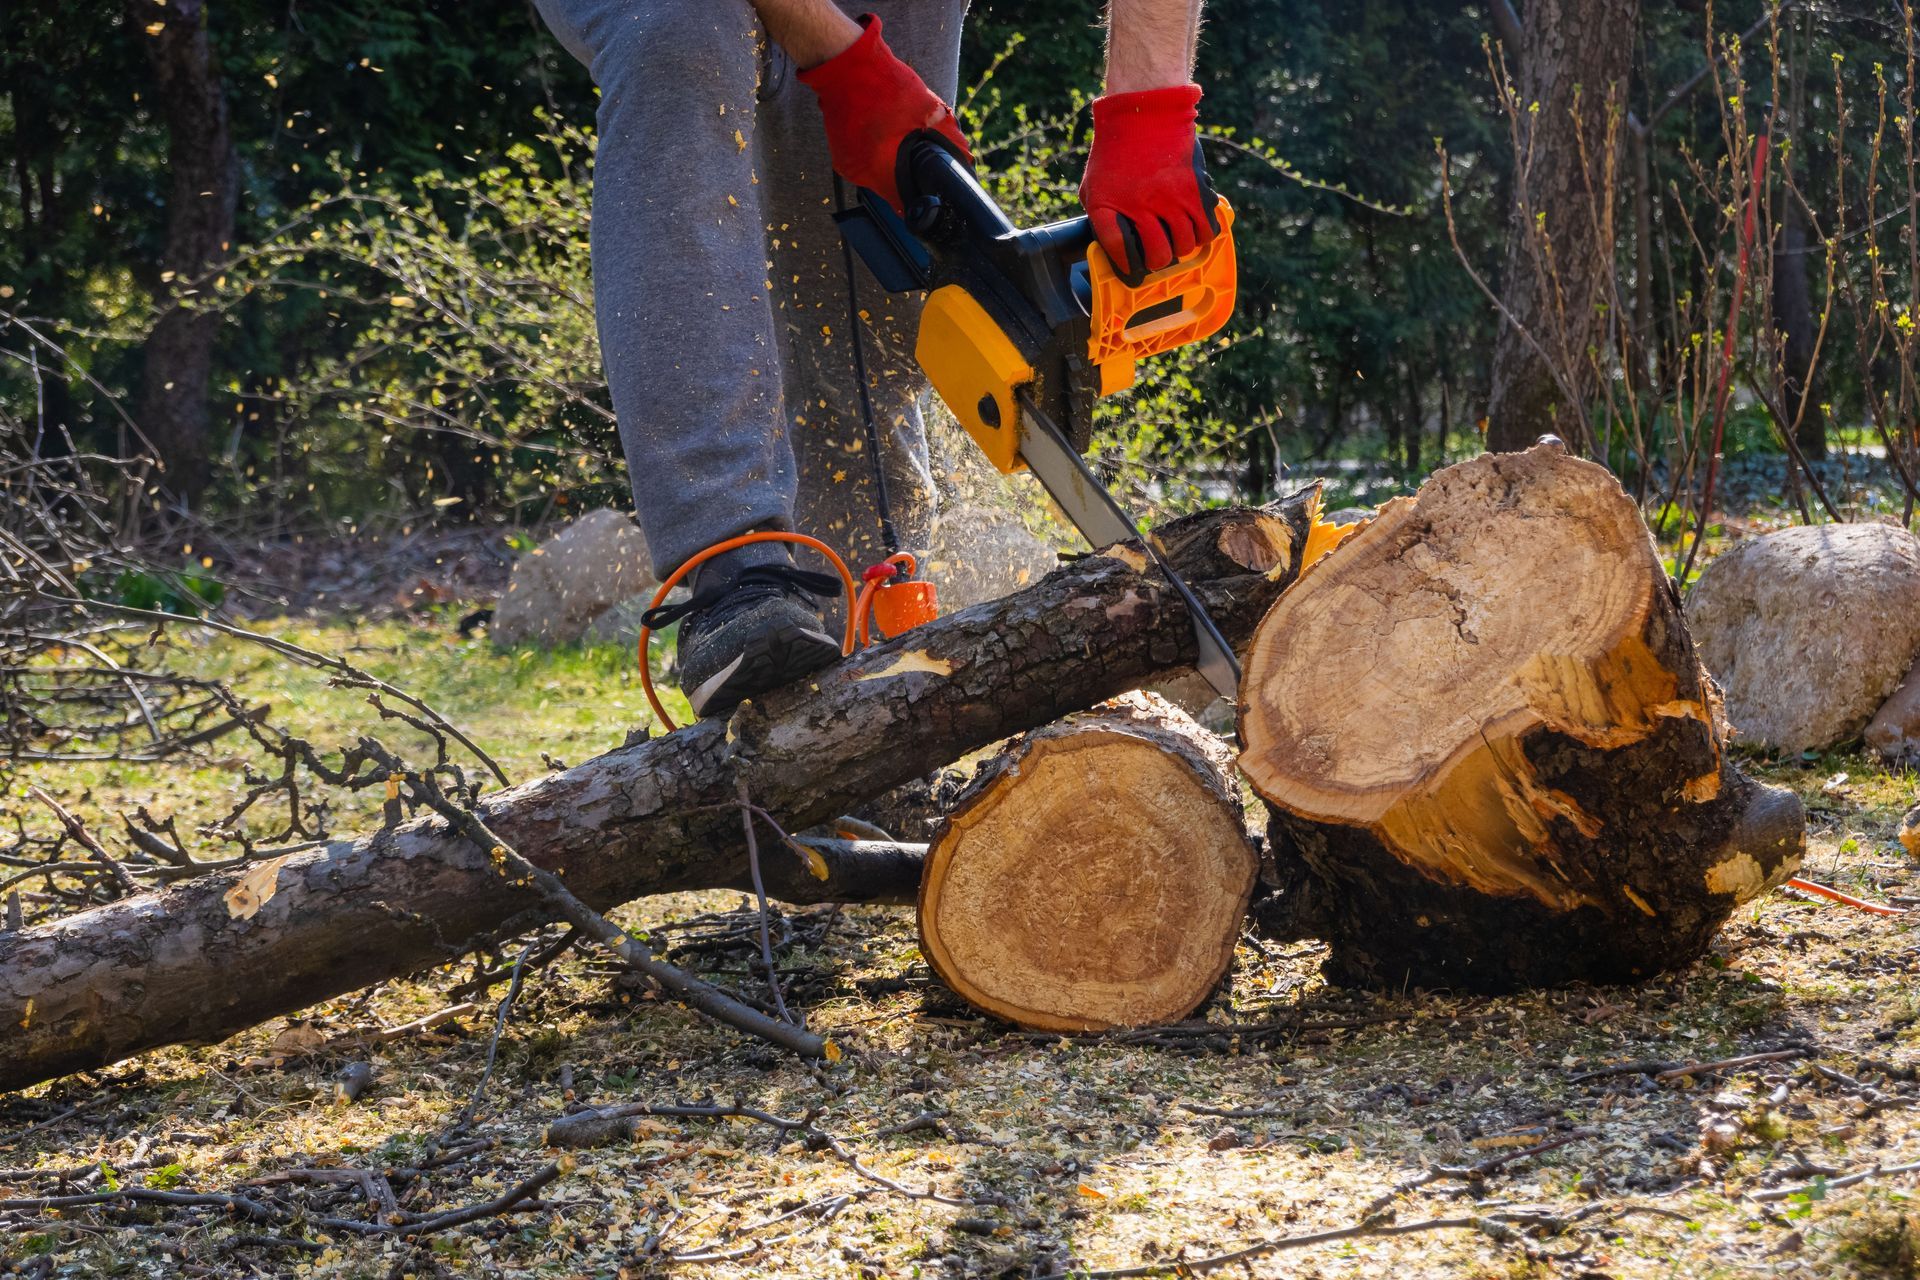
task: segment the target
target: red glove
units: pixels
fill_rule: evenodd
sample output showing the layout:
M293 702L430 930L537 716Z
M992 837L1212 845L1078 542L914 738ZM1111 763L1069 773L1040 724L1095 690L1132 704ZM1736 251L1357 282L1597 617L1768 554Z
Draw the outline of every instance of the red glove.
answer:
M852 45L828 61L798 74L798 79L816 93L822 110L834 170L846 179L886 198L897 211L905 212L895 173L900 147L912 134L930 130L971 165L972 155L951 111L882 40L880 19L870 13L859 18L864 32Z
M1210 242L1219 229L1215 212L1217 196L1205 171L1195 126L1201 88L1187 84L1149 90L1105 95L1092 102L1093 142L1079 193L1097 239L1123 277L1136 277L1168 266Z

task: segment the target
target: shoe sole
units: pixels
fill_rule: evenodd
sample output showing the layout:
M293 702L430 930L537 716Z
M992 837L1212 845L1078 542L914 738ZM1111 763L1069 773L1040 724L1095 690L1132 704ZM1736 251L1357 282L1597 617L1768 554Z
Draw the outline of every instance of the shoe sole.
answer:
M732 663L687 695L696 714L702 718L725 714L743 701L784 686L825 667L842 656L840 645L823 633L794 624L758 636Z

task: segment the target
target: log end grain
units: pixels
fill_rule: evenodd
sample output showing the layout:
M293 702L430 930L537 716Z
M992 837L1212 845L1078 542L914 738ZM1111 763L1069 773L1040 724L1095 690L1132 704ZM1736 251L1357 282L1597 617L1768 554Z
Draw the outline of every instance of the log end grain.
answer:
M946 821L930 848L920 899L922 953L947 984L977 1008L1026 1028L1083 1031L1166 1022L1191 1013L1219 983L1230 962L1258 865L1230 777L1230 758L1218 740L1160 698L1137 694L1021 738L991 763Z
M1486 456L1436 473L1415 499L1398 499L1307 572L1266 616L1250 649L1243 689L1244 771L1271 807L1274 854L1333 948L1330 975L1374 986L1450 985L1491 991L1571 980L1635 980L1697 957L1732 907L1791 873L1804 847L1803 817L1792 795L1756 785L1729 763L1710 685L1694 655L1674 596L1638 510L1606 469L1543 446L1522 453ZM1268 908L1258 914L1300 921L1306 913Z

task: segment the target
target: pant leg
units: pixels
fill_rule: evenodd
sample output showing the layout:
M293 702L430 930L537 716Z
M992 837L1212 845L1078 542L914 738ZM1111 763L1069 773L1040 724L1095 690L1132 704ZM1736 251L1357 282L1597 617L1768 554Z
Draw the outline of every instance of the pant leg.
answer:
M766 46L749 0L535 0L561 43L587 66L600 89L591 250L597 327L640 523L657 573L665 574L714 541L758 527L792 527L796 472L783 395L779 340L766 267L767 185L759 157L757 94ZM786 550L770 546L731 556L734 564L787 559Z
M833 222L834 186L818 103L775 53L777 72L770 77L757 138L763 160L773 271L775 318L783 348L786 398L798 471L796 525L833 545L856 571L885 555L872 461L868 457L851 341L846 271L838 231ZM886 294L865 267L856 263L855 274L868 383L893 520L903 548L922 551L930 545L937 504L923 417L929 390L912 354L922 297ZM872 10L881 16L887 43L943 98L952 102L958 79L959 41L967 0L842 0L850 14Z

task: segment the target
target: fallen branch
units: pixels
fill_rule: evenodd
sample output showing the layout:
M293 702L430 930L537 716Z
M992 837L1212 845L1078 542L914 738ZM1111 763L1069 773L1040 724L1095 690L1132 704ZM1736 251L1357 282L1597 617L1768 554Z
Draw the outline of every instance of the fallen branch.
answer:
M1441 1230L1485 1230L1488 1224L1480 1216L1461 1216L1395 1224L1391 1219L1370 1219L1345 1227L1316 1232L1270 1239L1226 1253L1129 1267L1093 1270L1076 1273L1092 1280L1119 1280L1126 1277L1189 1276L1215 1271L1280 1252L1363 1237L1394 1236Z
M1786 1200L1801 1195L1844 1188L1878 1178L1920 1172L1920 1161L1905 1164L1888 1166L1876 1165L1839 1177L1821 1179L1803 1184L1746 1193L1746 1198L1764 1203Z
M1661 1071L1652 1077L1657 1082L1662 1082L1773 1062L1788 1061L1808 1056L1818 1051L1814 1045L1798 1045L1782 1049L1739 1056L1720 1060L1677 1065Z
M804 830L996 741L1086 708L1194 660L1191 620L1135 550L1123 547L1067 565L1011 597L936 620L734 712L480 799L473 819L596 913L639 896L704 888L751 888L735 788L739 782L788 830ZM159 896L141 895L0 937L0 1089L13 1089L180 1041L215 1041L271 1017L452 959L509 927L516 933L566 914L498 873L484 847L437 812L320 847L189 879ZM1161 541L1229 639L1243 639L1291 579L1317 500L1310 490L1268 514L1215 510L1163 527ZM919 857L899 846L809 840L830 872L820 881L794 858L762 866L767 895L790 902L911 901L919 882ZM622 949L639 963L647 953L629 939Z

